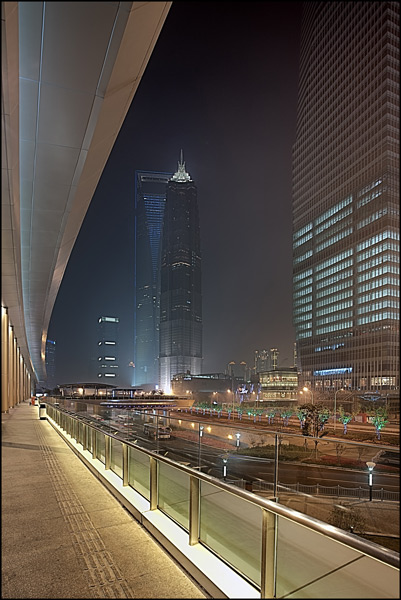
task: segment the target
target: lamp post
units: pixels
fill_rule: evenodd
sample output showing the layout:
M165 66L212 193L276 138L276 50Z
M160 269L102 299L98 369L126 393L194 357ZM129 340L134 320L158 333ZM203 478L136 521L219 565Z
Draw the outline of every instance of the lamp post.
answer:
M373 470L376 465L377 464L371 461L367 461L366 464L368 468L369 472L368 474L369 478L369 501L372 501L373 483Z
M204 427L203 425L199 425L199 445L198 458L198 462L199 472L201 469L201 445Z
M236 447L239 447L240 445L240 438L241 434L239 433L234 434L236 435Z
M339 391L343 391L343 388L341 388L335 392L334 407L334 433L336 429L336 400L337 394Z
M304 386L303 391L308 392L311 394L312 405L313 403L314 405L313 394L312 390L306 387L305 388Z
M226 480L227 472L227 463L228 459L225 457L223 459L223 477L224 481Z

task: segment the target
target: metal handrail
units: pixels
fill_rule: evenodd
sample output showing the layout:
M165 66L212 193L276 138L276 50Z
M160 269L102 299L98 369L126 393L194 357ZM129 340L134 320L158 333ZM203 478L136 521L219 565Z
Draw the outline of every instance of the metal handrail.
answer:
M175 468L189 475L212 485L235 496L238 496L251 503L278 516L283 517L304 526L363 553L384 563L400 569L400 557L398 553L377 545L340 529L299 512L293 509L256 495L248 491L226 483L212 476L182 464L176 462L169 458L151 450L146 449L128 440L123 439L103 430L84 417L79 417L66 410L71 418L78 420L88 420L87 425L107 436L118 439L127 445L146 454L150 457ZM62 411L59 407L54 407L51 403L47 403L55 409Z

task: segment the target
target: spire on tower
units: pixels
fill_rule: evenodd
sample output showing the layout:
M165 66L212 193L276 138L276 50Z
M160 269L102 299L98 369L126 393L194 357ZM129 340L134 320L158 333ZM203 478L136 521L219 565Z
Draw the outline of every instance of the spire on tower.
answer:
M185 167L185 163L183 159L183 150L181 149L180 155L180 159L178 162L178 169L176 173L172 176L171 180L173 181L182 182L186 182L191 181L191 177L190 177L189 173L186 172Z

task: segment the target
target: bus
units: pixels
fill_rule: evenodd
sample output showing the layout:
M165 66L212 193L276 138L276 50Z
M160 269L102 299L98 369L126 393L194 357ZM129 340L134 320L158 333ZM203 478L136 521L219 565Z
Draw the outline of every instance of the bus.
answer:
M155 439L169 439L171 436L171 429L169 426L165 426L159 425L157 428L157 425L152 423L145 423L143 428L144 434Z

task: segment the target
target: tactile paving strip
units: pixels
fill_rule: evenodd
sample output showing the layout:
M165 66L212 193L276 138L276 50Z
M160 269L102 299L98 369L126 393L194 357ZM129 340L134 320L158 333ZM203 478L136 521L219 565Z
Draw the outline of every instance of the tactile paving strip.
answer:
M90 516L71 487L55 454L46 442L42 431L41 424L36 423L36 429L43 457L49 471L57 500L72 537L74 550L88 583L89 593L95 598L134 598L133 594L124 578L115 564L112 557L105 547L103 541L92 522Z

